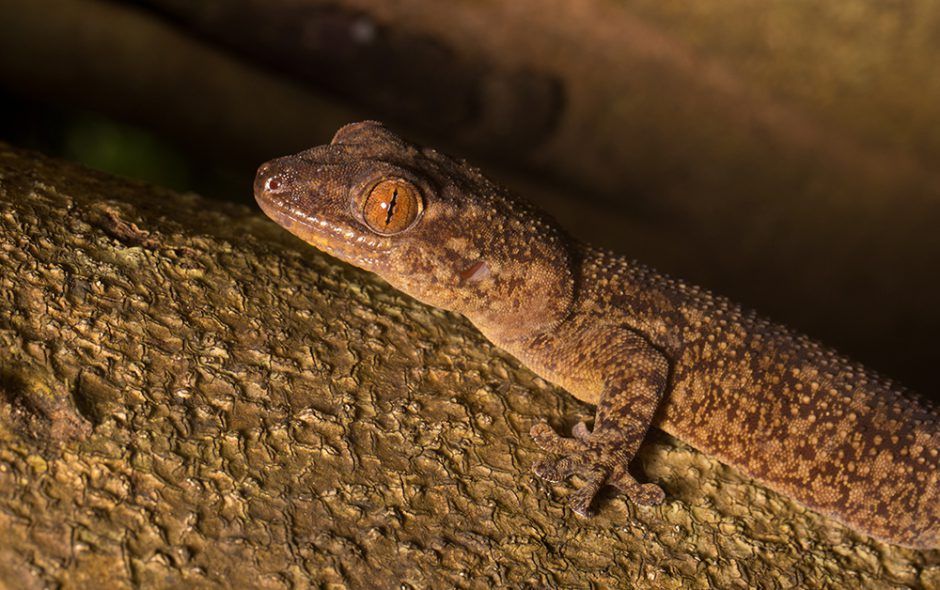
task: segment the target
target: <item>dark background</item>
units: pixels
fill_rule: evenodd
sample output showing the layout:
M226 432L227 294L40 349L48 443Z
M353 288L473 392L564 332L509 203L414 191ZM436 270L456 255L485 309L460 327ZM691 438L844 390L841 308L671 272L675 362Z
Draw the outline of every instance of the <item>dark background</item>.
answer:
M940 17L925 0L898 4L863 0L837 6L789 1L706 0L694 4L620 0L479 2L262 0L189 1L0 0L0 139L113 172L252 206L251 179L259 162L327 141L338 125L364 118L381 119L401 133L469 158L557 216L572 233L719 292L791 325L936 398L939 301L940 219Z

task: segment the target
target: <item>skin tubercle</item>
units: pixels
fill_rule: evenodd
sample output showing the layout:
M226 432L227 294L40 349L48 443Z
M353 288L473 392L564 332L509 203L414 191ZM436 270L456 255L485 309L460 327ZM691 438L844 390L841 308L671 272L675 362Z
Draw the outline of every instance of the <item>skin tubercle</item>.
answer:
M586 483L570 500L574 511L588 515L594 495L605 485L612 485L641 505L663 501L658 485L636 481L627 468L651 423L809 507L862 532L893 543L922 548L940 546L940 410L923 399L822 346L705 291L668 278L630 260L574 242L552 219L493 183L470 165L402 140L375 122L344 126L329 144L270 162L259 168L254 191L263 210L282 226L327 253L380 275L395 287L425 303L464 314L489 338L537 373L599 408L592 428L580 423L568 439L543 424L534 425L532 435L549 456L536 466L537 474L554 481L577 475Z

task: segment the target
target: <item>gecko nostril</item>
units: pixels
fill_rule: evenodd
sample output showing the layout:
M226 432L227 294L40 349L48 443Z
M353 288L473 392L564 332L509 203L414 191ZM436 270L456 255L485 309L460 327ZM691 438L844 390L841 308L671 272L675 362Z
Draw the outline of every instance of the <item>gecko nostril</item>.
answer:
M277 192L281 188L283 183L280 177L275 175L266 179L264 183L264 189L269 192Z
M258 168L254 182L254 190L257 195L274 195L282 193L288 190L290 186L290 176L282 167L273 162L266 162Z

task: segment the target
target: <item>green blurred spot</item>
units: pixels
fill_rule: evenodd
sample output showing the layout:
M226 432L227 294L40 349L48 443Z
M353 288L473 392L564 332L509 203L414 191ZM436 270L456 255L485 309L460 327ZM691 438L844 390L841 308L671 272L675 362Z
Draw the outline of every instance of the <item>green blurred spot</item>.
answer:
M138 179L183 191L192 185L187 162L171 145L144 131L127 125L120 125L105 119L92 116L79 116L71 121L64 131L63 156L92 168L118 175Z

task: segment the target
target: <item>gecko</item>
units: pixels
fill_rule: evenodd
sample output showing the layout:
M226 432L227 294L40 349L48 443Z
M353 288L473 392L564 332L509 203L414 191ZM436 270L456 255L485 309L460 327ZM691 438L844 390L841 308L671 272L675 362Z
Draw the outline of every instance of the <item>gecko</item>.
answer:
M426 304L464 315L487 339L542 377L597 408L592 425L578 421L567 438L543 421L533 424L530 435L546 455L534 465L535 474L554 483L576 476L585 483L568 497L574 513L590 516L595 496L603 486L612 486L640 506L660 505L666 496L658 484L637 479L629 465L652 425L813 510L881 541L920 549L940 547L940 408L930 401L806 337L700 288L661 274L640 263L573 239L553 218L496 183L467 162L406 141L378 122L366 121L342 126L329 144L263 163L255 175L254 194L262 210L279 225L321 251L380 276L390 285Z

